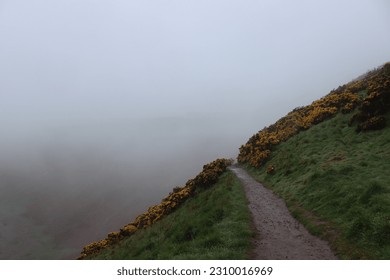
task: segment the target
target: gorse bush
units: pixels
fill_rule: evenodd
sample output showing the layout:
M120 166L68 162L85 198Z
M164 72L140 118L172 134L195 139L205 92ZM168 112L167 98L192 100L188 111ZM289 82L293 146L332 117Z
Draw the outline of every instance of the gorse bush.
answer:
M358 125L356 129L357 132L363 131L374 130L379 130L384 128L385 126L386 128L386 118L383 116L372 116L374 117L369 117L368 119L363 121L359 124Z
M282 142L287 140L298 133L326 120L333 117L338 113L349 113L356 109L358 112L350 119L350 125L357 123L356 132L379 129L386 127L386 121L383 115L390 109L390 62L374 71L368 73L361 79L353 81L334 90L324 97L307 106L297 108L292 111L272 125L263 129L251 137L246 144L241 146L239 150L238 163L247 163L254 167L258 168L264 165L269 159L274 146Z
M175 187L172 193L162 200L160 204L150 207L147 212L140 215L131 223L121 228L119 232L113 232L108 234L107 238L97 242L92 243L84 247L79 258L81 259L93 254L99 253L100 251L117 243L124 238L132 235L140 229L148 227L172 212L190 197L194 195L197 192L209 187L215 183L216 183L219 177L233 161L226 159L218 159L203 166L203 170L195 178L188 181L184 187Z
M356 121L358 125L356 129L357 132L371 130L376 130L384 128L386 125L386 121L384 116L390 109L390 63L384 64L383 70L376 75L371 79L367 81L367 89L368 95L362 102L358 113L354 115L351 119L350 124L352 124Z

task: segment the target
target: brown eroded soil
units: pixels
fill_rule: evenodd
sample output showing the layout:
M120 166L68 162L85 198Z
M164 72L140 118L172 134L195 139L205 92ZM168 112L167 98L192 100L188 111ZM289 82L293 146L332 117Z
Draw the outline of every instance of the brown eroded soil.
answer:
M257 233L253 241L253 250L252 257L255 259L292 259L299 260L322 259L336 259L327 242L312 235L290 214L283 200L271 191L256 181L244 170L236 166L229 167L236 175L243 184L249 204L248 206L252 214L253 223Z

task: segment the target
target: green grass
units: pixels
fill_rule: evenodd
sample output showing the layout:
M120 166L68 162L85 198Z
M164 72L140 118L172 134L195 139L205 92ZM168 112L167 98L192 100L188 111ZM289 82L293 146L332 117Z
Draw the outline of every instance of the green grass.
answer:
M251 175L284 198L291 212L313 233L329 240L333 248L341 258L350 259L390 259L390 128L357 134L353 127L348 127L347 123L351 115L341 115L319 124L306 131L300 133L276 147L266 165L259 169L247 168ZM272 175L265 172L267 165L275 165L276 172Z
M131 237L123 240L113 248L107 249L97 255L92 256L93 259L195 259L247 259L250 249L250 241L253 234L251 228L251 220L244 191L238 180L230 171L226 171L214 186L197 194L182 205L179 209L148 228L139 231Z

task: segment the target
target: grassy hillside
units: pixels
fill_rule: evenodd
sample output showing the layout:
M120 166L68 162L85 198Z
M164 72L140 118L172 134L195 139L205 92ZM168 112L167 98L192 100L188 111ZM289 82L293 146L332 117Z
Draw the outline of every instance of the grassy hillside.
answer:
M390 259L390 129L387 125L390 121L390 62L333 91L327 95L307 106L296 108L278 121L255 134L239 149L238 162L246 167L253 176L284 198L293 214L313 233L329 240L333 249L341 258L354 259ZM234 175L225 169L232 162L222 158L204 166L201 173L181 188L177 188L158 205L152 207L118 232L110 233L107 238L84 247L80 258L105 259L243 259L248 257L251 236L250 219L243 190Z
M171 193L161 201L161 203L151 207L145 212L136 217L134 221L121 228L120 231L109 233L105 239L92 243L84 247L79 258L82 259L99 253L103 250L110 248L122 241L123 239L127 239L135 234L140 230L146 229L175 211L185 202L208 188L212 187L218 180L221 175L226 171L228 166L232 164L233 160L229 159L217 159L203 166L203 169L195 178L188 180L184 187L175 187Z
M112 247L104 249L98 253L88 256L89 259L244 259L248 258L250 240L252 236L250 215L248 211L244 192L237 179L230 171L226 171L220 178L216 184L211 187L200 192L186 201L174 212L168 215L151 226L138 231L132 236L122 240Z
M241 146L238 161L247 167L253 176L284 198L293 214L299 218L312 232L329 240L333 248L342 258L365 259L390 259L390 129L388 125L390 121L390 62L351 82L332 91L327 95L307 106L295 109L272 125L263 129L251 137L245 145Z
M285 142L275 147L270 160L261 169L249 167L250 174L283 197L289 206L291 212L303 221L312 232L330 240L334 249L344 258L362 259L390 259L390 128L357 134L354 128L348 126L350 115L339 115L296 135ZM269 172L269 166L273 166L273 172ZM390 114L385 115L390 119Z
M293 136L337 115L339 112L344 113L355 112L348 121L349 125L356 125L357 132L381 129L386 126L386 119L383 115L390 110L390 63L386 63L381 67L368 73L361 79L355 80L332 91L327 95L309 105L297 108L290 112L284 117L278 120L276 123L264 128L249 139L246 144L242 145L239 150L238 161L241 163L246 163L254 167L261 167L268 161L275 146L287 140Z

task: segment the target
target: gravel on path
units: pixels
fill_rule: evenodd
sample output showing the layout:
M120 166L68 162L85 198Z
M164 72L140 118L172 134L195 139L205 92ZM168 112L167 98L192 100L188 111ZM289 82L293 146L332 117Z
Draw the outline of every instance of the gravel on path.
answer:
M256 236L253 241L253 259L272 259L276 260L287 259L303 260L322 259L327 260L336 259L327 242L310 234L301 223L298 222L289 212L284 201L270 190L266 188L255 180L244 170L236 166L233 166L229 168L239 179L244 187L249 204L248 206L252 214L253 222L257 232Z

